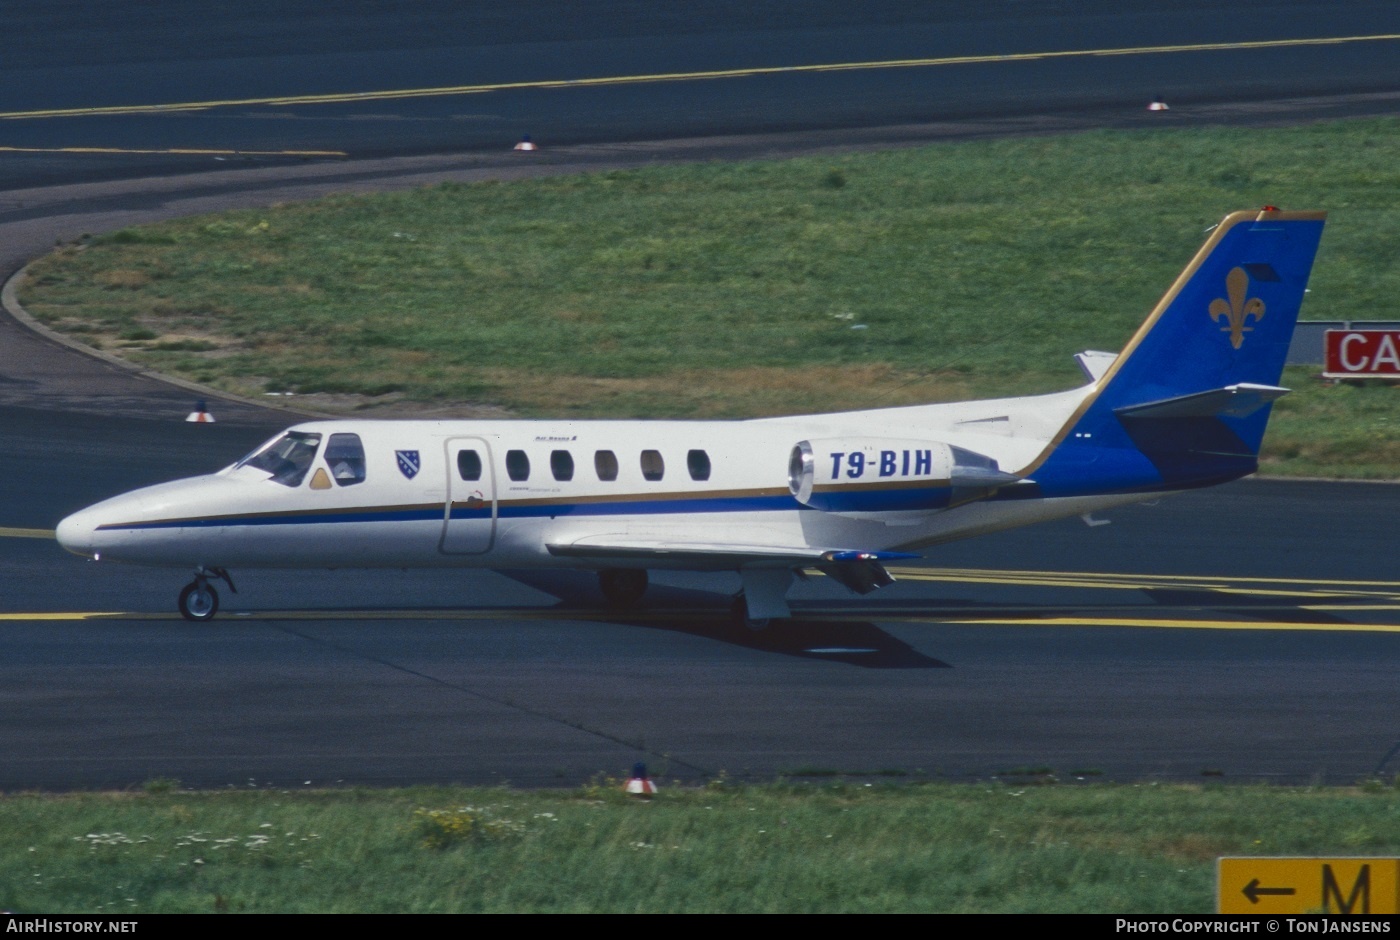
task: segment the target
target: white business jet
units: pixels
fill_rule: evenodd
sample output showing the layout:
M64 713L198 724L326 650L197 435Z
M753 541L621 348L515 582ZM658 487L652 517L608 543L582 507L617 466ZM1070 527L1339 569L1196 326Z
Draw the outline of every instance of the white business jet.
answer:
M152 486L106 500L62 520L56 536L66 550L99 560L194 568L194 580L179 594L179 610L189 620L209 620L220 607L213 579L233 585L229 569L261 567L564 567L596 570L604 598L620 608L640 602L651 569L737 571L742 582L733 616L755 629L791 614L785 598L794 576L815 568L861 595L893 582L884 565L940 543L1141 500L1155 494L1223 483L1253 472L1278 384L1326 215L1266 208L1226 216L1119 355L1088 351L1077 356L1089 383L1072 391L1030 397L740 421L317 421L297 425L218 473Z

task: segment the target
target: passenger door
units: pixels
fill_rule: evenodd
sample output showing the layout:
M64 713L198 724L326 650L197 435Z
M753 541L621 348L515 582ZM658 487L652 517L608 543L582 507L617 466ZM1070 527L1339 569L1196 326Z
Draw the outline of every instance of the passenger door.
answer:
M490 445L482 438L464 437L449 439L445 444L448 481L443 534L439 550L448 554L480 554L489 551L493 544L497 509Z

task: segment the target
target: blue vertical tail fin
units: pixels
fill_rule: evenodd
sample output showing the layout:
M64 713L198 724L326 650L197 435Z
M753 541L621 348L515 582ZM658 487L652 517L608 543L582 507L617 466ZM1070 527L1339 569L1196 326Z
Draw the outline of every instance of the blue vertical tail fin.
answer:
M1323 212L1287 212L1269 208L1230 214L1222 221L1039 460L1026 471L1047 496L1090 492L1174 489L1218 483L1254 472L1272 401L1287 391L1278 386L1325 220Z

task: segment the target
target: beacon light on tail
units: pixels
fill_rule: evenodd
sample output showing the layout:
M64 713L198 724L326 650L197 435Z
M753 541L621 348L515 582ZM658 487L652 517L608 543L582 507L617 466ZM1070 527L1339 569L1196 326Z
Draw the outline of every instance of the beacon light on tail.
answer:
M136 490L63 519L56 533L65 549L104 561L185 567L195 574L178 598L187 619L208 620L219 609L215 580L233 586L230 570L263 568L409 567L578 568L596 571L603 596L615 606L637 605L646 590L648 570L734 571L743 584L734 615L752 628L789 615L786 595L796 570L815 568L861 595L892 582L884 564L957 539L1112 507L1156 494L1227 482L1253 472L1281 374L1323 226L1325 214L1268 209L1230 214L1221 222L1119 354L1079 353L1089 384L1051 395L740 421L316 421L295 426L218 473Z

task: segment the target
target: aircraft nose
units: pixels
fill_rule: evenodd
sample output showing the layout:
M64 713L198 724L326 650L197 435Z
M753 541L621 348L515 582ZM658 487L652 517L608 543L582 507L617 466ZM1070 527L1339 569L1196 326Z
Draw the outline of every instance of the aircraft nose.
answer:
M56 529L56 539L64 549L74 554L92 557L96 557L95 540L96 521L92 513L85 510L73 514L60 521Z

